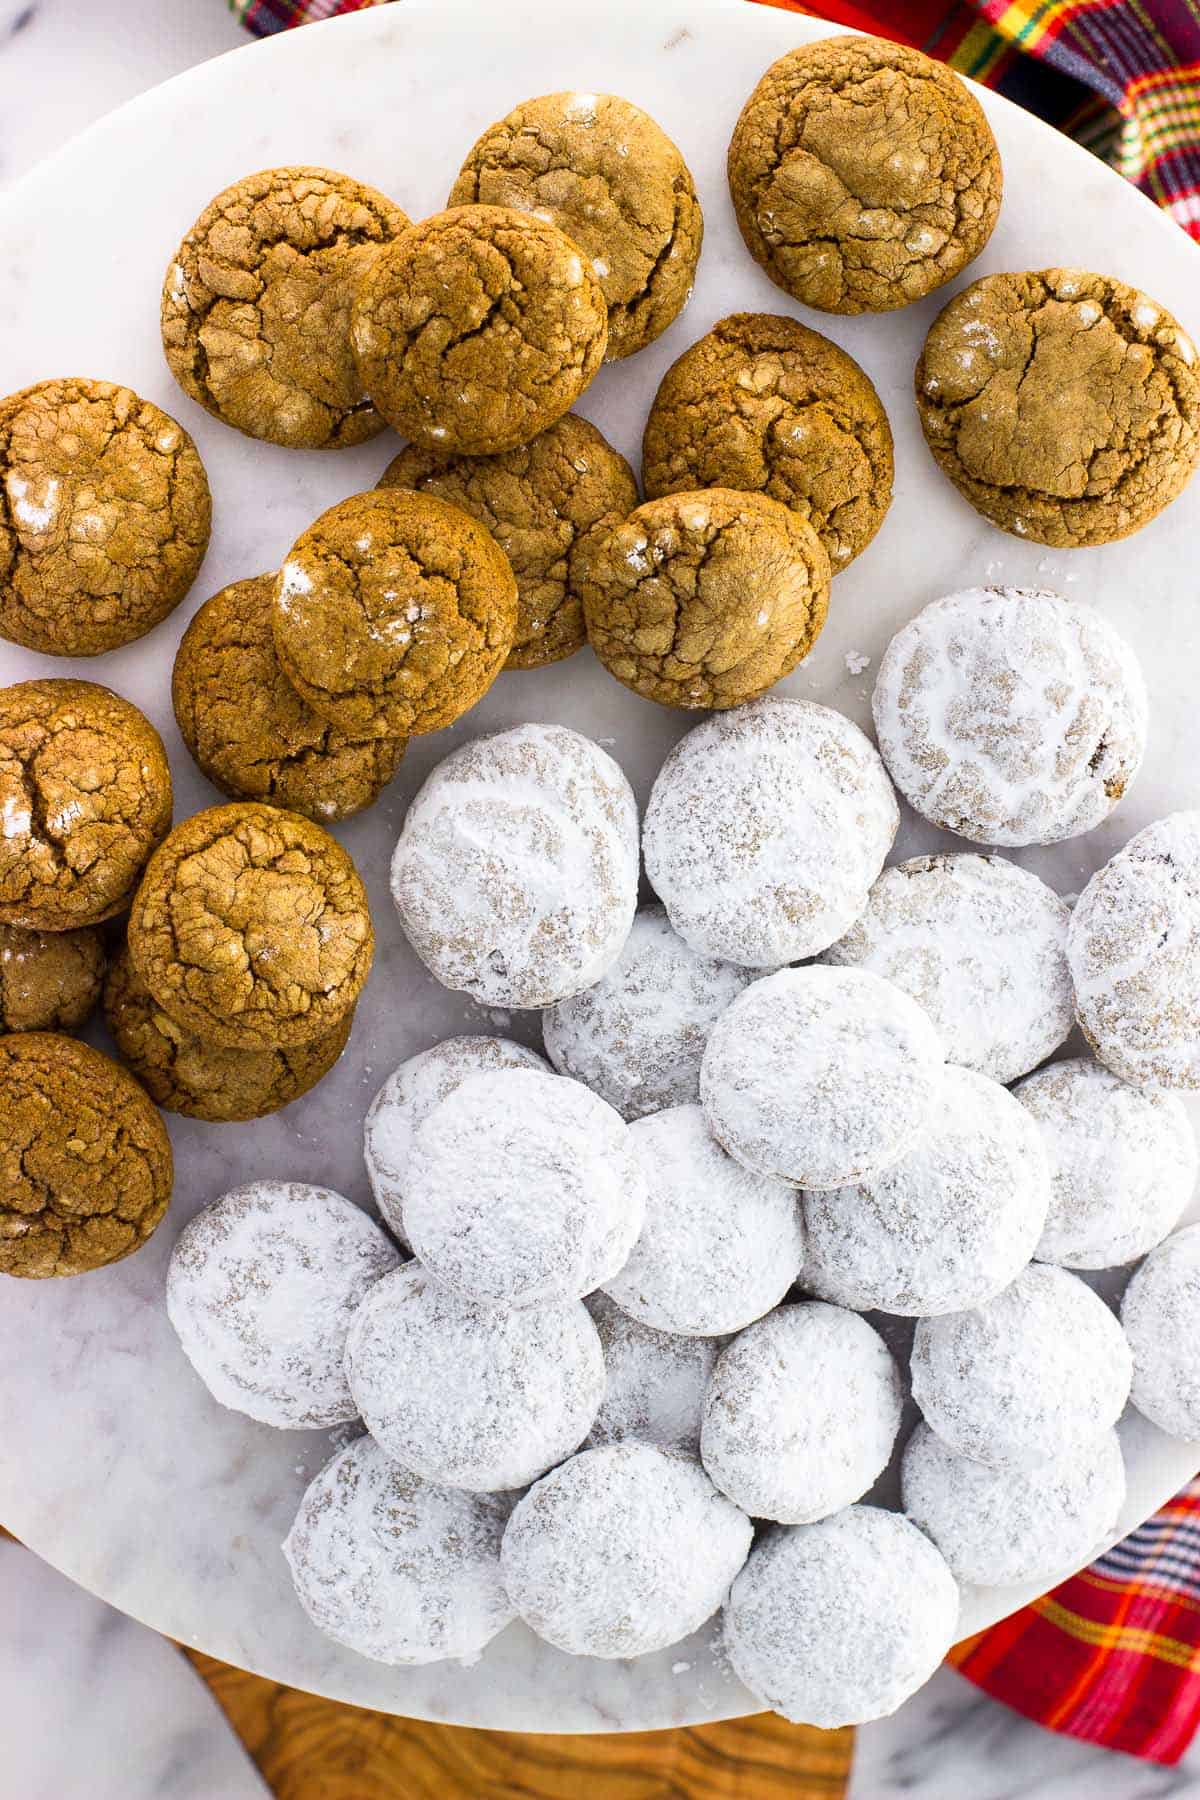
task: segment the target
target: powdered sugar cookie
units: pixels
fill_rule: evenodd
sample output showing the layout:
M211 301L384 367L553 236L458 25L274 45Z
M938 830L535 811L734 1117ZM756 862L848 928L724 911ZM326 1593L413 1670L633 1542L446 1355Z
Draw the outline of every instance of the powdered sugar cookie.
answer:
M1196 1354L1196 1321L1200 1314L1200 1225L1191 1225L1173 1234L1151 1252L1130 1283L1123 1300L1121 1317L1134 1359L1132 1401L1140 1412L1163 1431L1185 1440L1200 1439L1200 1362Z
M604 1397L584 1447L590 1448L634 1439L695 1456L699 1454L701 1419L705 1391L717 1359L729 1339L687 1337L654 1329L633 1318L599 1290L584 1301L599 1335L605 1358L606 1382Z

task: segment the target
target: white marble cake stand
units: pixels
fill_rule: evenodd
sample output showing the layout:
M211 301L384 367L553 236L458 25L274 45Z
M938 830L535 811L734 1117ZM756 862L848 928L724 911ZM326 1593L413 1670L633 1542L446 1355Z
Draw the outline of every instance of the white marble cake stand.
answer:
M386 866L406 804L426 772L462 735L527 719L569 721L613 748L643 796L664 752L689 722L628 695L585 656L538 674L507 674L460 729L417 742L385 799L339 831L370 885L380 949L347 1056L326 1083L279 1118L231 1128L171 1120L179 1177L170 1217L144 1252L111 1270L61 1283L0 1280L0 1519L51 1563L126 1612L234 1664L365 1707L474 1725L547 1731L667 1727L756 1709L714 1649L712 1628L659 1655L618 1664L562 1656L514 1625L473 1666L392 1671L334 1647L311 1628L294 1600L279 1548L302 1490L329 1452L327 1435L275 1433L215 1406L182 1357L163 1312L163 1272L174 1236L198 1207L235 1182L266 1174L325 1182L366 1203L358 1124L375 1087L400 1059L454 1031L508 1028L536 1042L537 1020L486 1013L436 987L406 947L387 896ZM824 28L804 18L735 1L657 0L564 6L560 0L512 0L502 9L475 9L464 0L409 0L274 38L193 70L102 121L27 177L0 202L0 394L41 378L78 373L126 381L179 416L194 433L213 479L216 530L195 603L228 581L276 566L297 531L337 498L370 485L396 446L385 438L354 452L305 454L254 444L214 422L174 388L158 350L160 276L177 240L211 194L245 172L279 162L327 163L384 188L416 218L437 209L478 130L525 96L566 87L621 92L648 109L680 144L696 176L708 227L695 295L683 318L651 350L602 372L581 407L636 461L642 420L661 374L683 347L731 309L796 310L754 266L737 238L724 181L724 150L740 105L769 60ZM880 388L897 436L897 499L877 541L836 583L832 618L811 660L787 685L868 723L872 670L889 635L927 599L969 581L1069 583L1139 647L1155 702L1149 759L1134 793L1108 828L1056 851L1022 857L1066 893L1149 818L1198 799L1200 647L1196 586L1200 483L1135 540L1103 550L1053 554L990 530L938 475L918 436L910 372L938 299L891 316L853 320L809 318L858 356ZM1006 198L997 233L973 272L1075 262L1137 282L1198 330L1197 252L1178 229L1091 157L1002 100L983 94L1006 164ZM180 817L215 799L184 753L170 715L168 670L192 601L145 641L93 662L69 665L0 645L0 680L75 672L110 683L150 713L169 743ZM1132 1480L1124 1528L1137 1522L1195 1471L1200 1450L1172 1443L1134 1418L1124 1428ZM1012 1589L968 1595L964 1631L1002 1616L1029 1596ZM899 853L936 846L937 835L907 819Z

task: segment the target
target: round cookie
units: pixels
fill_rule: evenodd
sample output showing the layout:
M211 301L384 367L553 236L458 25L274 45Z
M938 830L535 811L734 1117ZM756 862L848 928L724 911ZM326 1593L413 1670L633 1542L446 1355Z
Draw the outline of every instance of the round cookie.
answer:
M369 1290L401 1262L393 1243L366 1213L329 1188L262 1179L231 1190L198 1212L180 1234L172 1253L166 1284L167 1312L185 1355L216 1401L267 1425L288 1429L326 1427L358 1416L343 1366L350 1323Z
M632 1318L600 1290L586 1298L585 1304L598 1332L605 1359L606 1381L604 1396L584 1447L592 1448L633 1439L698 1457L704 1396L714 1366L728 1339L686 1337L654 1329Z
M25 1032L0 1037L0 1273L33 1278L74 1275L115 1262L140 1247L162 1220L171 1194L173 1171L170 1143L159 1114L137 1082L106 1055L71 1038L51 1033Z
M1032 1264L998 1295L973 1309L918 1321L911 1359L912 1393L928 1424L949 1448L996 1469L1026 1469L1080 1455L1119 1418L1130 1392L1131 1353L1119 1323L1102 1299L1078 1278L1058 1268Z
M172 1018L211 1044L242 1050L290 1048L326 1037L353 1007L371 966L374 938L365 890L350 857L326 831L297 814L247 802L206 809L175 828L152 858L133 901L128 928L129 952L137 975L156 1002Z
M510 1506L506 1496L471 1493L431 1483L391 1460L369 1436L362 1436L335 1455L308 1487L283 1548L300 1603L319 1631L357 1653L393 1666L421 1665L448 1659L471 1662L516 1615L499 1578L499 1549Z
M899 827L897 802L876 750L852 722L829 708L798 699L769 696L731 713L707 720L680 739L657 775L646 811L643 846L647 876L679 935L699 954L758 969L771 969L815 955L843 936L862 911Z
M360 378L379 411L401 435L424 447L473 455L493 455L529 441L569 409L590 382L604 357L608 334L605 300L589 259L556 226L527 213L483 204L456 207L412 226L378 256L357 290L350 333Z
M360 444L381 430L384 422L363 394L350 346L350 308L356 289L380 248L409 227L408 217L379 191L323 167L291 166L266 169L237 181L211 201L184 238L166 272L161 301L161 329L166 360L184 392L213 415L251 437L302 449Z
M864 970L812 967L784 970L753 983L727 1010L710 1034L701 1069L701 1099L710 1131L728 1152L748 1168L812 1189L832 1189L867 1180L900 1159L926 1127L944 1071L941 1043L924 1012L897 987Z
M630 466L589 421L569 412L525 444L491 457L466 457L409 445L391 461L380 478L379 487L400 487L433 495L461 508L488 529L511 564L517 585L518 608L515 638L504 667L516 669L542 667L574 654L587 641L575 566L592 532L623 519L638 503L637 485Z
M1078 1020L1096 1055L1115 1075L1137 1087L1200 1089L1200 811L1184 811L1157 820L1137 834L1090 879L1074 909L1068 936L1068 957L1075 988Z
M826 1517L862 1497L887 1465L899 1430L904 1396L900 1372L883 1339L858 1315L820 1302L782 1306L741 1333L719 1358L705 1398L701 1442L701 1461L716 1485L753 1517L797 1525Z
M517 587L509 562L490 534L464 511L432 496L391 489L354 495L328 509L296 540L282 566L274 596L272 621L276 651L285 675L305 703L351 738L400 737L441 729L476 704L502 669L512 644L517 615Z
M956 276L984 247L996 222L1003 188L999 153L983 110L966 85L948 68L913 49L876 38L837 35L798 47L777 60L764 74L739 116L729 147L728 180L738 224L749 252L775 283L804 304L839 314L888 311L921 298Z
M965 854L918 856L885 869L872 888L865 910L846 936L821 955L830 965L866 968L908 992L926 1011L942 1039L948 1061L1007 1084L1034 1068L1063 1043L1074 1022L1074 996L1065 952L1070 909L1040 878L1002 857Z
M345 736L304 702L284 674L275 649L272 622L277 577L271 574L234 582L210 598L194 615L176 653L171 683L174 715L187 748L206 777L230 798L269 802L325 823L343 819L372 804L398 767L406 746L404 737Z
M627 357L654 340L671 324L689 299L703 236L703 220L692 177L677 147L645 112L622 97L561 91L527 100L485 131L470 151L448 199L451 207L475 203L515 209L553 223L589 257L607 307L609 360Z
M1200 1310L1200 1227L1194 1224L1174 1233L1149 1254L1126 1288L1120 1316L1133 1356L1132 1402L1143 1415L1168 1435L1187 1440L1200 1439L1200 1371L1195 1352L1195 1322Z
M695 1461L640 1442L586 1450L541 1479L515 1506L501 1545L501 1573L506 1591L521 1616L539 1636L569 1654L624 1659L662 1649L690 1635L717 1611L749 1551L754 1531L749 1520L723 1497Z
M915 372L918 412L926 440L939 467L965 498L990 522L1016 535L1062 548L1109 543L1139 530L1181 492L1200 458L1200 383L1194 345L1167 311L1138 291L1111 277L1072 268L985 276L949 301L930 329Z
M356 1403L373 1437L390 1457L431 1481L482 1492L522 1487L570 1454L585 1437L597 1413L605 1386L603 1355L595 1329L581 1302L513 1311L460 1300L414 1261L375 1284L356 1314L347 1344L346 1373Z
M672 928L663 907L653 905L639 910L619 957L597 984L543 1012L542 1023L545 1051L556 1069L594 1089L629 1121L699 1100L700 1067L708 1032L719 1016L753 978L751 971L695 953Z
M1198 1168L1197 1144L1187 1112L1178 1096L1150 1089L1135 1089L1087 1057L1058 1062L1026 1078L1013 1091L1040 1129L1051 1175L1051 1201L1047 1220L1035 1253L1039 1261L1086 1269L1117 1267L1145 1254L1172 1231L1195 1191Z
M123 948L111 964L104 988L104 1019L121 1058L162 1109L213 1122L246 1121L276 1112L313 1088L337 1062L349 1038L353 1015L352 1009L321 1038L293 1046L240 1050L213 1044L180 1024L156 1004L134 970L127 948Z
M960 1593L941 1553L907 1518L875 1507L858 1505L817 1523L771 1531L757 1544L733 1586L725 1611L724 1643L735 1673L763 1703L791 1721L829 1729L866 1723L891 1714L935 1673L957 1635Z
M639 861L636 801L619 765L593 741L564 726L531 723L463 744L434 768L409 808L391 865L391 892L405 932L417 954L440 982L487 1005L526 1008L550 1006L597 983L620 955L636 909Z
M875 388L859 365L839 346L791 317L741 312L720 321L673 364L659 386L646 423L642 448L644 485L649 500L677 491L715 487L762 493L798 512L813 528L825 548L834 574L849 564L875 536L891 502L894 446L887 417Z
M918 813L942 828L977 842L1015 846L1058 842L1090 831L1106 819L1138 773L1147 739L1148 701L1139 663L1127 643L1090 608L1046 589L982 588L962 591L931 602L892 638L881 662L872 700L879 749L895 784Z
M72 378L42 382L0 401L0 637L50 655L92 656L128 643L148 632L172 611L193 584L208 546L212 501L204 467L189 435L174 419L127 388L106 382Z
M31 930L63 931L104 921L126 907L146 860L171 827L172 781L162 739L143 713L106 687L68 679L45 679L0 688L0 923Z
M0 1032L73 1030L84 1023L97 1006L104 980L106 957L102 935L92 928L53 932L28 931L0 923Z
M633 511L627 520L594 537L581 555L580 584L589 643L609 673L631 690L660 704L691 709L726 709L753 700L790 672L812 647L825 622L829 599L829 558L812 528L797 513L764 496L714 488L651 500Z
M1050 1173L1040 1131L1005 1088L981 1074L949 1065L944 1071L920 1137L899 1161L861 1184L826 1193L811 1192L804 1202L809 1251L802 1284L822 1298L850 1308L910 1316L956 1312L991 1299L1022 1272L1037 1248L1050 1200Z

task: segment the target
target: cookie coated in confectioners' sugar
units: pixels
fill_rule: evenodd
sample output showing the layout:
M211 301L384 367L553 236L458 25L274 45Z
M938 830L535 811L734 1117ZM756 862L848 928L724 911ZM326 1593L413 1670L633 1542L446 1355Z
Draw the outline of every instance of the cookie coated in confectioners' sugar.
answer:
M1132 1278L1122 1302L1121 1320L1133 1354L1132 1402L1140 1412L1161 1430L1178 1439L1200 1440L1200 1366L1196 1354L1195 1322L1200 1311L1200 1227L1194 1224L1176 1232L1153 1250Z
M679 740L655 780L646 812L643 845L647 876L678 934L699 954L763 970L816 955L845 934L862 910L897 832L900 812L878 752L852 722L829 708L790 697L769 696L703 723Z
M582 1452L537 1482L515 1507L501 1545L501 1576L516 1610L539 1636L569 1654L626 1659L662 1649L688 1636L717 1611L749 1551L754 1531L749 1519L718 1492L696 1461L642 1443L625 1443Z
M729 1339L686 1337L652 1328L634 1319L600 1290L586 1298L585 1304L599 1335L605 1358L606 1382L604 1397L584 1447L591 1448L632 1439L654 1444L661 1448L698 1456L704 1393L717 1359Z
M91 1015L99 1000L105 975L106 957L102 934L90 927L71 931L38 932L0 924L0 1032L28 1031L65 1031L77 1028Z
M397 1666L426 1664L449 1659L469 1664L516 1615L499 1578L499 1549L511 1505L507 1496L473 1493L432 1483L390 1459L369 1436L362 1436L340 1451L309 1485L283 1548L298 1598L314 1624L332 1640L376 1661Z
M638 871L637 806L629 783L615 760L588 738L566 727L531 723L463 744L436 766L410 805L392 863L391 890L406 936L436 979L488 1006L543 1008L580 992L600 980L621 953L636 910Z
M1033 1069L1064 1042L1074 1023L1074 996L1065 952L1070 909L1040 878L1004 858L963 853L915 857L885 869L872 888L865 910L844 938L822 954L822 962L869 969L903 989L927 1011L944 1044L947 1060L1006 1084Z
M1139 664L1127 643L1092 609L1046 589L975 588L932 601L894 636L882 659L872 700L880 752L894 782L916 811L932 823L976 842L1012 846L1053 843L1088 832L1104 821L1126 792L1140 768L1147 734L1148 700Z
M914 1316L960 1311L990 1299L1021 1273L1035 1252L1050 1203L1050 1173L1040 1131L1003 1086L970 1070L949 1066L944 1071L920 1137L900 1160L858 1186L807 1194L804 1204L809 1246L802 1284L820 1297L848 1307Z

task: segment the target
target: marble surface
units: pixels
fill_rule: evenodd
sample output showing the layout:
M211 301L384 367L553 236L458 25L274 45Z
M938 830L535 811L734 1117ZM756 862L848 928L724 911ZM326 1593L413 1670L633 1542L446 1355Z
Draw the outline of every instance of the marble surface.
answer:
M583 656L552 671L504 677L466 725L418 744L380 805L337 831L364 869L376 914L380 951L347 1057L321 1088L280 1117L241 1128L172 1121L179 1175L171 1216L148 1248L118 1268L64 1284L4 1283L0 1299L0 1518L74 1579L171 1635L281 1680L385 1710L518 1729L592 1730L672 1725L751 1709L705 1633L658 1657L614 1665L563 1658L513 1626L472 1670L388 1671L329 1645L299 1615L278 1549L300 1494L330 1448L321 1434L277 1434L216 1408L184 1362L162 1311L162 1275L173 1238L196 1208L236 1181L267 1174L327 1182L366 1204L357 1124L374 1089L399 1059L453 1031L507 1028L534 1042L537 1021L487 1013L437 989L405 946L386 894L386 865L406 803L430 765L465 733L531 718L570 721L615 749L643 798L660 759L688 720L638 702ZM176 392L160 360L156 323L160 274L178 237L213 191L249 168L284 160L327 161L384 187L415 215L436 209L477 130L521 96L562 86L617 89L646 106L682 144L707 214L707 241L691 309L655 347L602 373L581 408L633 457L649 397L668 363L716 318L736 307L794 311L748 260L734 228L722 177L724 146L741 101L771 57L820 26L770 8L664 0L576 7L565 35L550 4L521 0L483 19L462 0L409 0L257 45L186 75L100 124L0 198L0 333L8 388L70 369L125 380L176 413L194 433L213 477L217 529L194 603L227 581L275 565L297 531L332 500L369 484L394 449L388 440L329 457L279 451L229 434ZM787 685L867 722L870 675L892 630L928 598L969 581L1056 583L1090 601L1139 645L1155 700L1152 748L1138 786L1108 827L1060 850L1020 856L1066 893L1147 819L1193 799L1200 730L1190 682L1200 644L1192 587L1199 486L1131 543L1065 556L994 533L939 479L918 439L909 373L936 301L881 318L820 322L874 377L897 431L897 502L877 541L837 582L831 621L812 657ZM978 270L1073 260L1139 281L1195 329L1195 248L1151 207L1085 154L998 99L987 97L1009 176L1001 222ZM191 600L146 641L79 668L127 693L165 730L181 816L215 798L189 764L170 719L167 676ZM1134 1418L1124 1427L1133 1477L1126 1526L1140 1518L1194 1469L1197 1451L1169 1443ZM969 1596L964 1629L1003 1614L1024 1597L1016 1591ZM2 646L0 681L69 668ZM66 0L45 0L3 53L26 57L39 21ZM908 818L896 854L936 846L937 836ZM219 47L212 18L186 26L198 55ZM136 8L121 7L121 48L137 35ZM0 108L0 157L7 157L11 108ZM82 27L103 39L103 0ZM464 8L474 53L464 66Z

